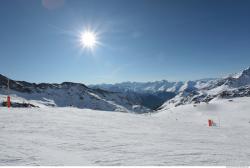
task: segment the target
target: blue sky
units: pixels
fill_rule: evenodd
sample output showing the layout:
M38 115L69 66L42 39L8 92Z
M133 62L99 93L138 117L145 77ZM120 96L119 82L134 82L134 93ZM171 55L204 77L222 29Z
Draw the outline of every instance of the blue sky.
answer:
M250 66L250 0L136 0L42 0L46 2L57 1L61 4L51 9L40 0L0 0L0 73L14 79L35 82L61 82L66 81L81 82L86 84L105 83L113 83L125 81L150 81L166 79L171 81L195 79L210 77L220 77L240 70ZM93 51L84 50L79 43L78 33L84 30L88 27L96 31L101 45L96 46Z

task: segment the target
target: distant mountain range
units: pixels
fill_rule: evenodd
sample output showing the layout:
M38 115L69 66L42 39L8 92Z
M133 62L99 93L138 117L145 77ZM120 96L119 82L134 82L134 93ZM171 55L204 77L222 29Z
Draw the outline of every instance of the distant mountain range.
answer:
M153 95L149 101L154 102L152 101L159 97L158 103L153 103L157 110L169 108L185 104L191 103L195 103L208 102L213 99L217 97L226 98L235 97L250 96L249 90L250 86L250 67L238 73L234 74L228 76L224 78L210 78L192 81L188 81L184 82L183 81L175 82L170 82L166 80L159 81L153 82L126 82L115 84L110 84L90 85L90 87L95 88L100 88L106 90L125 93L128 92L133 92L143 94ZM163 94L165 96L159 96ZM161 105L157 107L160 103Z
M192 103L199 103L204 102L208 103L210 101L215 98L226 98L241 97L250 96L250 67L236 74L230 75L224 78L213 80L209 80L206 82L199 82L201 81L195 82L189 81L184 84L183 89L181 89L175 97L165 102L159 109L166 109L175 106L175 107L180 105Z
M139 113L165 109L185 104L207 102L215 98L226 98L250 96L250 67L244 70L239 73L228 76L224 78L214 79L204 79L192 81L188 81L170 82L166 80L151 82L126 82L115 84L107 84L91 85L87 86L83 84L79 83L66 82L59 84L42 83L38 84L21 81L10 80L10 89L9 94L12 95L12 100L32 103L38 106L56 106L61 107L72 106L80 108L86 108L110 111L114 111L135 112ZM0 74L0 101L4 102L8 93L7 88L8 78Z
M206 78L208 79L204 79L198 80L185 82L181 81L175 82L171 82L166 80L151 82L125 82L114 84L105 84L89 85L89 87L94 88L99 88L116 92L127 92L146 93L166 92L178 93L179 92L183 90L187 87L192 87L192 85L199 87L198 85L202 86L210 81L216 80L216 78Z

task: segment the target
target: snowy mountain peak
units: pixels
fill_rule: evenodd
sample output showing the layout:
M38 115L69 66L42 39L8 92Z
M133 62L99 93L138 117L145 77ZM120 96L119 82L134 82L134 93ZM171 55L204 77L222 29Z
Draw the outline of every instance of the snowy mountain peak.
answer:
M242 76L250 76L250 67L247 68L237 73L234 73L229 75L225 77L224 78L224 79L229 78L235 78L236 79L241 77Z
M192 81L186 81L183 85L179 90L181 92L187 91L188 92L195 89L196 82Z
M245 86L248 85L250 85L250 67L244 70L239 73L232 75L224 79L225 83L224 84L229 86L230 87L235 87L233 88Z
M183 84L179 90L178 94L173 98L164 103L160 109L164 109L173 107L185 104L193 103L208 102L217 97L225 98L250 96L250 67L234 75L231 75L225 78L215 80L201 81L188 81Z
M10 94L13 100L17 103L21 103L26 102L35 104L35 106L57 106L61 107L72 106L80 108L98 109L108 111L123 111L127 112L131 111L136 112L145 112L149 111L149 109L141 105L141 99L137 97L128 96L121 93L116 93L99 89L92 89L83 84L79 83L68 82L64 82L60 84L41 83L39 84L26 82L24 81L17 81L9 79L10 83L10 91L7 90L7 84L8 78L0 74L0 106L6 99L6 95Z
M238 75L236 78L249 77L250 77L250 67L244 70L240 73Z

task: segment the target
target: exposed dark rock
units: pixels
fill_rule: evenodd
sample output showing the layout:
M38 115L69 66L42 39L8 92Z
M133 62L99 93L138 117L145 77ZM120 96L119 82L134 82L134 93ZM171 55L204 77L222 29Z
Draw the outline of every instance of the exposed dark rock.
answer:
M11 107L21 107L26 108L37 107L37 108L39 107L29 103L23 103L11 102L10 106L11 104ZM7 103L5 100L2 104L2 106L7 107Z

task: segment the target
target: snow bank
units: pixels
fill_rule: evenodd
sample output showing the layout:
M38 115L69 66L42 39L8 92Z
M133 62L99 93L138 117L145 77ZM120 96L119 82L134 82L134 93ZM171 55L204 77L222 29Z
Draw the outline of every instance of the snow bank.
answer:
M93 110L70 108L51 108L47 107L36 109L9 109L0 107L0 165L112 165L200 165L218 165L245 166L250 164L250 102L250 98L236 98L231 101L217 99L208 104L200 104L195 107L192 105L187 105L181 106L153 114L141 115L128 113L108 112ZM209 118L220 119L221 127L207 127L207 121Z

